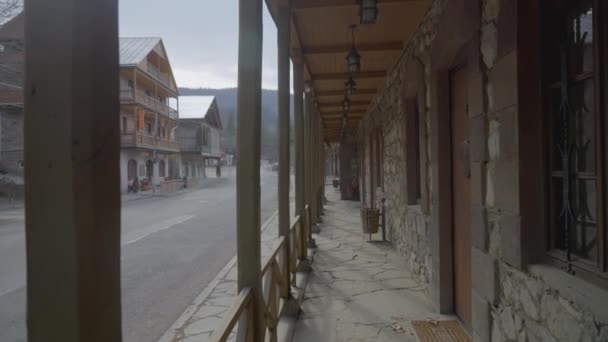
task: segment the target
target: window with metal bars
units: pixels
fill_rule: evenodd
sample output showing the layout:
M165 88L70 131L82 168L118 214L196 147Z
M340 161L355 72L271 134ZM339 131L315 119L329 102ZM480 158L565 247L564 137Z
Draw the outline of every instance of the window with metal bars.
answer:
M549 239L548 244L552 255L564 262L567 270L574 274L578 268L605 272L605 234L603 197L605 192L603 166L605 159L604 154L605 118L603 102L605 97L602 72L606 65L606 55L600 39L603 35L600 22L607 19L600 15L599 0L552 0L544 2L543 25L545 104L548 127L547 142L549 199L548 204Z

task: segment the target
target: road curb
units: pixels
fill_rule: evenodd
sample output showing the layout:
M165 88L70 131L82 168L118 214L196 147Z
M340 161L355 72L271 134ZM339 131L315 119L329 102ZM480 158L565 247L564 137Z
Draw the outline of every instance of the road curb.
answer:
M198 310L200 306L209 296L216 287L224 278L233 266L235 266L238 257L235 255L218 273L214 278L178 318L165 332L157 342L173 342L174 340L175 332L184 326L188 319L192 317L194 313ZM278 215L278 209L264 222L260 229L260 233L263 232Z

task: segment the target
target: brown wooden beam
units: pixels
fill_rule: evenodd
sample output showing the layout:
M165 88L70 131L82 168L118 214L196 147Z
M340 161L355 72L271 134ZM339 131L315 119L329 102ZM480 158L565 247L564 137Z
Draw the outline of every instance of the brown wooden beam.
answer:
M318 97L340 96L342 96L346 93L344 89L339 89L341 90L332 90L318 91L314 94ZM353 95L353 96L362 95L374 95L378 92L376 88L370 88L368 89L357 89Z
M300 10L320 8L333 7L358 6L358 0L292 0L292 10ZM379 4L390 3L399 3L412 2L423 1L421 0L378 0Z
M337 106L341 107L343 105L342 101L338 102L320 102L319 105L321 107L326 106ZM368 104L372 101L366 100L360 100L358 101L350 101L350 105L352 106L363 105L370 105Z
M349 73L343 72L345 73L330 73L314 74L311 76L313 81L339 80L346 80L352 75ZM382 78L386 76L386 70L375 70L373 71L365 71L357 73L352 74L353 79L361 79L378 78Z
M346 54L352 49L351 45L346 44L346 45L317 46L310 46L301 48L304 55L331 54ZM399 41L394 41L390 42L385 42L366 44L361 44L357 46L357 50L360 52L397 51L401 51L403 48L403 42Z
M328 111L326 112L321 112L322 117L324 117L332 115L339 115L341 116L343 112L341 111ZM365 114L365 110L358 110L354 111L350 111L348 114L348 116L360 114L362 115Z

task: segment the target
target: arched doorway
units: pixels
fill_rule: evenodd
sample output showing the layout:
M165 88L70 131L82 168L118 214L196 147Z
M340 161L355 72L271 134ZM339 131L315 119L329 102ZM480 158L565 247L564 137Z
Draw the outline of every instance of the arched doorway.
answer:
M166 177L165 167L165 163L164 160L161 160L159 163L159 177L163 178Z
M151 160L147 160L146 163L146 177L150 180L152 179L153 175L153 163Z
M136 176L137 178L137 170L138 164L137 166L137 161L133 159L130 159L128 162L128 175L127 179L130 181L132 181Z

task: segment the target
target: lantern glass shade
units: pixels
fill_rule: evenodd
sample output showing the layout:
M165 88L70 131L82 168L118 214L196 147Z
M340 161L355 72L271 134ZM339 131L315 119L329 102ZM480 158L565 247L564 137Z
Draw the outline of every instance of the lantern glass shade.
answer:
M350 109L350 101L346 96L343 101L343 110L344 112L348 112Z
M345 83L346 92L348 96L352 96L355 93L357 84L356 83L351 76Z
M360 0L360 24L375 24L378 14L377 0Z
M349 72L351 73L355 73L359 72L361 67L361 62L360 64L361 57L356 48L353 47L349 53L346 58Z
M306 93L310 93L312 90L312 86L310 81L305 81L304 84L304 90Z

